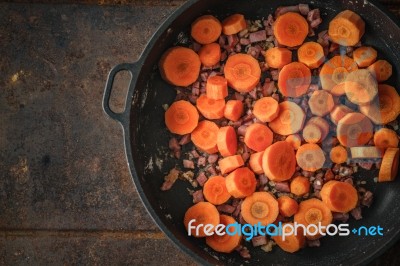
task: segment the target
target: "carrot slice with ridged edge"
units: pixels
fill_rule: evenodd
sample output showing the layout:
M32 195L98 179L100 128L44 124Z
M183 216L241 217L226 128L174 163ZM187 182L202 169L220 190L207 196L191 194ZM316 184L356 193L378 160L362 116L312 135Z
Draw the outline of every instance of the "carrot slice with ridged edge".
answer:
M365 23L359 15L354 12L350 10L344 10L338 14L330 21L328 30L328 34L332 41L340 45L345 46L353 46L358 43L365 32Z
M273 138L273 134L271 130L266 126L262 124L256 123L255 123L247 127L246 132L244 138L244 143L251 149L258 152L265 150L266 148L272 144Z
M322 168L325 162L325 157L324 153L319 145L311 143L306 143L299 147L299 148L296 153L296 159L298 166L304 170L312 172L314 172Z
M319 43L315 42L306 42L300 46L297 52L298 57L298 61L304 64L311 69L313 69L317 68L325 61L325 57L324 53L323 48Z
M358 193L356 189L350 184L346 182L342 182L334 180L332 180L324 184L320 192L320 195L323 201L331 211L337 212L346 213L350 211L356 207L358 200Z
M290 97L300 97L306 93L311 83L311 71L307 66L302 63L298 62L293 62L284 66L279 73L278 80L278 84L279 90L283 96Z
M243 159L241 155L233 155L224 158L218 161L218 164L220 168L221 172L221 174L226 174L244 165L244 163Z
M309 193L310 187L310 183L309 179L303 176L297 176L291 181L290 186L290 192L295 195L298 196L303 196L308 193Z
M330 114L331 121L335 124L337 125L340 119L342 119L346 114L354 112L353 110L348 107L344 105L336 105Z
M284 196L281 196L277 199L279 208L279 212L282 216L286 217L290 217L297 213L298 209L298 205L297 201L290 197L286 195L282 195Z
M279 106L278 101L271 97L262 97L256 101L253 107L253 113L256 118L262 122L270 122L276 118L278 116L279 112Z
M228 190L228 191L233 197L238 198L243 198L249 196L253 194L256 188L256 184L257 182L254 174L249 168L245 167L242 167L235 170L229 174L226 178L226 186Z
M191 28L191 35L195 41L201 44L209 44L218 40L219 36L221 35L222 27L222 26L219 20L215 17L211 15L204 15L199 17L192 23Z
M224 19L222 23L222 30L225 35L232 35L237 33L247 28L247 23L243 15L241 14L233 14Z
M296 164L296 160L294 150L290 143L283 141L278 141L269 146L264 152L262 160L262 167L266 176L273 181L279 182L289 180L295 172Z
M177 46L169 49L164 53L159 62L159 67L160 73L163 79L172 85L185 87L190 85L195 82L198 78L200 72L200 68L201 64L198 54L191 49L184 47Z
M288 137L284 140L289 143L290 143L295 150L297 150L301 145L301 140L302 142L300 135L298 134L294 134L287 136Z
M217 152L218 151L217 144L217 136L219 128L215 123L207 120L202 120L204 121L199 122L197 127L195 128L191 134L191 139L194 145L200 150L207 153L212 154Z
M278 17L274 23L273 28L273 32L279 44L286 46L292 47L297 46L302 44L307 36L309 31L309 27L307 22L305 18L299 14L294 12L288 12Z
M236 132L232 126L226 126L220 128L217 135L217 146L219 151L221 155L225 157L235 155L237 150L237 137Z
M210 119L219 119L223 117L224 115L225 104L225 100L223 99L215 100L210 98L205 94L203 94L197 99L196 104L197 108L199 111L205 118Z
M376 124L386 124L391 122L395 120L400 113L400 97L395 88L389 85L383 84L378 84L378 97L373 101L368 104L360 106L360 111L369 118Z
M321 142L322 138L322 132L320 128L316 125L312 123L308 123L303 129L302 135L304 140L309 143L316 143Z
M378 90L378 85L375 79L372 75L371 72L365 69L358 69L347 75L346 80L344 84L345 93L348 99L353 103L360 105L367 104L373 100L377 94Z
M228 94L228 88L227 81L224 77L220 76L212 76L207 79L206 86L206 94L209 99L218 100L224 99Z
M191 133L198 125L199 115L196 108L188 101L182 100L175 102L169 107L165 113L165 122L167 127L169 131L176 134L183 135Z
M207 67L211 67L215 65L220 62L221 56L221 49L219 44L217 43L211 43L205 45L201 47L198 53L199 54L199 58L202 64Z
M250 155L249 164L250 167L253 172L257 174L263 174L264 172L262 166L262 159L264 152L265 151L260 151L262 152L257 152Z
M292 53L289 49L280 47L272 47L267 50L265 54L265 60L268 66L272 68L276 68L279 69L292 62Z
M317 90L312 93L312 94L308 102L310 107L312 114L319 116L324 116L331 112L335 105L333 99L332 95L328 92L324 90Z
M205 237L206 235L205 230L204 232L204 227L200 227L197 233L195 228L200 224L212 224L215 228L220 222L220 216L218 211L216 207L212 204L208 202L199 202L189 208L186 212L184 216L184 224L189 234L198 237ZM192 224L189 232L189 222L194 219L195 220Z
M390 147L395 148L397 148L399 143L399 138L394 130L387 128L382 128L375 132L374 137L374 142L375 146L379 148L386 149Z
M246 54L234 54L236 55L229 56L226 62L224 69L224 73L225 77L228 81L228 85L234 89L239 92L248 92L255 88L255 86L259 83L261 75L261 70L258 61L250 55Z
M268 124L269 126L275 133L286 136L289 135L294 134L300 131L303 127L305 119L305 114L302 108L293 102L288 101L284 101L279 104L279 114L277 118L276 118Z
M306 239L302 227L297 227L297 229L296 234L287 235L285 235L285 239L284 240L282 235L276 236L272 236L272 238L279 247L283 250L290 253L293 253L298 251L305 246L306 242ZM289 233L290 228L296 228L293 223L289 222L289 223L285 223L282 225L286 233L287 234ZM287 227L284 225L289 224L291 225L291 227Z
M231 196L227 190L226 185L225 178L221 176L211 176L206 182L203 187L203 194L206 200L211 203L215 205L219 205L224 203L229 200Z
M279 214L279 209L278 202L273 195L267 192L254 192L253 194L245 198L241 206L241 213L244 220L248 223L252 225L260 223L261 225L265 226L274 222Z
M359 67L364 68L369 66L373 63L374 63L377 57L377 52L374 48L366 46L362 46L353 51L353 58Z
M224 113L224 117L232 121L238 121L243 113L244 108L243 103L242 101L236 100L230 100L226 102Z
M330 152L330 158L333 163L339 164L347 162L348 156L347 149L340 145L337 146L333 147Z
M387 81L385 80L389 79L392 74L392 66L388 61L384 60L378 60L369 66L368 69L374 76L378 82Z
M399 148L387 148L383 157L382 163L379 172L378 178L378 182L382 182L393 181L396 177L398 172L399 164Z
M343 55L338 55L333 57L323 65L320 71L320 75L319 76L322 88L336 96L344 95L344 86L337 86L345 81L348 74L358 69L358 67L354 60L347 56Z
M311 224L318 225L319 222L323 226L328 226L332 221L333 217L331 211L325 203L320 200L315 198L312 198L307 200L300 202L298 212L294 216L294 222L305 225L306 227ZM314 230L312 234L308 234L305 236L309 239L317 239L322 236L318 233L314 235Z
M370 119L364 115L360 113L349 113L340 120L337 126L337 137L340 143L344 146L350 147L361 146L367 143L373 136L373 127Z
M329 124L324 118L317 116L310 118L307 124L313 124L317 126L318 126L321 131L322 135L321 136L321 141L323 141L327 136L329 132Z
M211 236L206 237L206 244L214 250L218 252L227 253L231 253L240 243L242 239L242 237L238 234L231 234L231 235L224 233L226 234L219 236L221 235L214 234ZM220 215L220 224L227 226L231 224L235 224L237 222L236 221L233 217L225 215ZM235 229L233 227L228 229L229 231L233 233Z

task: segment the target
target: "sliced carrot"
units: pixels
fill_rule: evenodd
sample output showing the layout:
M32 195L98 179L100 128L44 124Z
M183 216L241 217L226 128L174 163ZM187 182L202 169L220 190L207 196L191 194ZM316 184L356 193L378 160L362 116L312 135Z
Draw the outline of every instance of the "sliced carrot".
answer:
M199 122L197 127L195 128L191 134L191 139L194 145L200 150L207 153L212 154L217 152L218 151L217 144L217 138L219 127L213 122L205 120L204 120L200 122Z
M336 105L330 114L330 117L332 122L337 125L340 119L342 119L346 114L354 112L353 110L348 107L344 105Z
M232 35L237 33L247 28L247 23L243 15L241 14L233 14L224 19L222 23L222 32L226 35Z
M309 31L309 27L307 22L305 18L298 13L292 12L288 12L278 17L274 23L273 28L273 32L279 44L286 46L292 47L297 46L302 44L307 36Z
M369 118L376 124L386 124L391 122L395 120L400 113L400 98L395 88L389 85L383 84L379 84L378 89L378 97L376 97L374 101L366 105L360 106L360 111Z
M249 165L252 171L257 174L263 174L264 172L262 166L262 159L264 152L265 151L260 151L262 152L258 152L251 154L249 161Z
M383 156L383 154L382 150L377 147L373 146L362 146L360 147L351 147L350 150L351 155L352 159L369 159L374 158L372 159L378 158L382 158Z
M319 76L322 88L327 91L331 92L334 96L339 96L344 94L344 86L340 85L345 81L348 74L358 69L358 67L354 60L347 56L343 55L338 55L333 57L323 65L320 71L320 75ZM339 88L334 86L339 85Z
M229 235L225 233L224 235L219 235L215 233L211 236L206 237L206 244L214 250L218 252L226 253L230 253L240 244L242 237L238 234L233 234ZM229 216L225 215L220 215L220 224L227 226L231 224L235 224L236 223L235 219ZM228 229L232 233L233 233L235 229L233 227Z
M289 49L280 47L274 47L268 49L265 54L265 58L267 65L271 68L275 68L279 69L288 64L292 62L292 53Z
M293 253L298 251L305 246L306 243L304 233L302 227L297 227L297 229L296 234L286 235L284 240L282 235L274 236L272 236L272 238L279 247L283 250L290 253ZM292 223L285 223L281 226L284 228L286 234L287 234L291 233L290 228L296 228L294 224ZM292 225L289 227L284 225L289 225L287 224Z
M279 208L279 212L282 216L286 217L290 217L297 213L298 209L298 205L297 201L292 198L288 196L284 195L285 196L281 196L277 199Z
M284 66L279 73L278 80L278 85L279 89L283 96L290 97L300 97L306 93L311 83L311 71L307 66L302 63L298 62L293 62Z
M209 178L206 182L203 187L203 194L206 200L211 203L215 205L219 205L224 203L229 200L229 198L232 196L228 193L225 182L225 178L221 176L214 176Z
M364 115L360 113L349 113L340 120L337 126L337 137L340 143L344 146L350 147L361 146L367 143L373 136L373 127L371 121Z
M221 58L221 49L219 44L217 43L211 43L205 45L201 47L198 53L199 54L199 58L202 64L207 67L211 67L219 63Z
M243 159L241 155L233 155L224 158L218 161L219 166L221 171L221 174L226 174L244 165L244 163Z
M379 148L386 149L390 147L395 148L397 148L399 143L399 138L394 130L386 128L382 128L375 132L374 137L374 142L375 146Z
M196 106L199 111L205 118L210 119L219 119L223 117L224 115L225 104L225 100L224 99L216 100L209 98L204 94L200 95L196 102Z
M294 149L295 150L297 150L301 145L301 140L302 142L300 135L298 134L293 134L286 137L285 141L290 143Z
M353 51L353 58L359 67L364 68L369 66L373 63L374 63L377 57L377 52L374 48L366 46L362 46Z
M329 124L324 118L317 116L315 117L311 117L308 122L308 124L313 124L317 126L318 126L321 131L322 135L321 136L321 141L323 141L327 136L329 132Z
M302 135L304 140L309 143L316 143L321 142L322 138L322 132L320 128L316 125L312 123L308 123L303 129Z
M293 102L288 101L284 101L279 104L279 113L278 117L269 123L269 127L276 133L278 134L287 136L288 135L294 134L300 131L303 127L305 119L305 114L302 108Z
M256 179L254 173L250 169L246 167L242 167L235 170L229 174L226 178L226 186L229 192L233 197L238 198L243 198L249 196L253 194L256 188Z
M183 135L191 133L198 125L199 115L195 107L188 101L181 100L175 102L169 107L165 113L165 122L167 127L169 131L176 134Z
M313 198L300 202L298 212L294 216L294 222L305 225L306 227L311 224L318 225L319 222L323 226L327 226L331 223L333 218L332 214L330 210L326 204L320 200L315 198ZM317 239L321 237L320 233L314 234L314 231L308 233L306 236L309 239Z
M398 172L399 164L399 148L387 148L383 157L382 163L379 172L378 178L378 182L382 182L393 181L396 177Z
M328 31L329 36L333 42L343 46L353 46L359 42L365 31L365 23L359 15L354 12L350 10L344 10L338 14L330 21Z
M238 121L242 115L244 109L243 102L238 100L230 100L226 102L224 113L224 117L232 121Z
M279 112L279 107L278 103L274 98L270 97L262 97L256 101L253 107L253 113L256 118L262 122L270 122L276 118L278 116Z
M261 75L261 71L260 66L257 60L250 55L240 53L228 57L224 69L224 73L225 77L228 81L228 85L234 89L239 92L248 92L255 88L255 86L259 83Z
M209 99L218 100L224 99L228 94L228 88L227 81L224 77L220 76L212 76L207 79L206 86L206 94Z
M322 168L325 162L325 157L324 153L319 145L310 143L308 143L301 146L300 146L296 153L296 158L298 166L302 168L304 170L314 172L317 170Z
M212 204L208 202L199 202L189 208L186 212L184 218L184 224L189 234L198 237L205 237L206 235L204 227L199 227L199 229L196 233L196 227L200 224L212 224L215 228L220 222L220 216L218 211L216 207ZM192 223L189 229L189 224L192 220L196 220Z
M392 73L392 66L388 61L384 60L379 60L377 61L368 67L368 69L374 76L378 82L380 82L385 81L391 77Z
M298 196L303 196L308 193L309 193L310 187L310 183L309 179L303 176L297 176L291 181L290 186L290 192L295 195Z
M324 116L331 112L335 105L333 99L332 95L328 92L324 90L317 90L312 93L312 94L308 102L311 110L312 114L319 116Z
M339 164L344 163L346 162L348 158L348 154L347 149L340 145L337 146L333 147L330 152L330 158L333 163Z
M211 15L204 15L199 17L192 23L191 28L191 35L195 41L201 44L209 44L218 40L219 36L221 35L222 27L220 21L215 17Z
M226 126L220 128L217 135L217 146L219 151L221 155L225 157L235 155L237 150L237 136L235 131L233 127L231 126Z
M197 53L190 49L185 47L181 47L177 46L169 49L164 53L159 63L159 67L160 73L163 79L172 85L185 87L190 85L195 82L198 78L200 71L201 62Z
M274 222L276 219L279 213L278 201L274 197L273 195L267 192L254 192L253 194L245 198L246 199L242 202L241 209L241 213L244 220L248 223L252 225L260 223L261 225L265 226Z
M262 165L264 172L269 179L273 181L279 182L289 180L295 172L296 162L294 150L292 146L288 142L284 141L278 141L269 146L264 152L262 160Z
M262 124L256 123L253 124L247 127L244 139L244 143L251 149L258 152L265 150L266 148L272 144L273 138L273 134L271 130L266 126Z
M315 42L306 42L298 49L297 53L299 62L303 63L304 64L311 69L313 69L317 68L325 61L325 57L324 53L323 48L319 43Z
M346 182L342 182L334 180L332 180L324 184L320 192L320 195L323 201L331 211L337 212L346 213L350 211L356 207L358 200L358 193L356 189L350 184Z
M361 105L367 104L373 100L377 94L378 90L378 86L376 80L368 70L364 69L359 69L348 74L344 83L345 94L350 101L356 104Z

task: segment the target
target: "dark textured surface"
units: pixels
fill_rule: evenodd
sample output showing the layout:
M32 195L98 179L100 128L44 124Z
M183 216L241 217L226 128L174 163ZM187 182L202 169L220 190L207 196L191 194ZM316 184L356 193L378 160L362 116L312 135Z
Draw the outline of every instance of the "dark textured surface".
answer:
M147 41L160 23L184 1L140 1L77 1L84 4L70 4L66 1L41 1L33 4L21 3L0 3L0 164L0 264L18 265L27 264L152 264L160 263L171 265L193 264L192 260L175 248L158 230L145 211L133 187L124 155L122 131L116 122L106 118L101 109L101 100L107 74L112 66L122 62L132 62L138 57ZM399 265L400 243L371 264L373 265ZM122 84L114 95L113 106L122 109L124 94ZM391 1L391 9L398 13L400 9Z

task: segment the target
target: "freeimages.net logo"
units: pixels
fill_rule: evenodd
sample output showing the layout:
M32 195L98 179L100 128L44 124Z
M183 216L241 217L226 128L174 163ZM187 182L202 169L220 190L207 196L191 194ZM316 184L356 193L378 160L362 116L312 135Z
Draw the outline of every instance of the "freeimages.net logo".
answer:
M325 226L320 223L316 224L310 224L307 226L294 222L293 224L280 222L277 224L270 224L265 226L260 223L252 225L250 224L241 224L236 222L228 225L219 224L215 226L211 224L201 224L194 225L197 221L193 218L188 224L188 234L190 237L193 233L197 235L202 231L207 236L215 235L222 236L226 234L231 236L236 235L245 236L246 241L250 241L253 237L258 235L265 236L281 236L284 241L287 236L296 235L299 233L309 236L314 236L319 235L324 236L328 235L333 236L337 235L342 236L349 236L351 233L360 236L383 236L383 228L379 226L361 226L357 228L350 229L349 224L330 224Z

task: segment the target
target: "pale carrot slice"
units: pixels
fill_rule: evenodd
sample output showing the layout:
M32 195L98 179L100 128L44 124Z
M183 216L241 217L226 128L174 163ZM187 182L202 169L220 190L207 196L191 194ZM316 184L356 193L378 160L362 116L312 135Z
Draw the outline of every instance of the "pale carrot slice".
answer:
M353 51L353 58L359 67L364 68L369 66L373 63L374 63L377 57L377 52L374 48L366 46L362 46Z
M378 85L375 79L369 71L365 69L358 69L347 75L346 80L344 84L345 93L348 99L352 102L359 105L364 105L370 103L374 99L377 94L378 90Z
M379 60L377 61L368 67L368 69L374 76L378 82L382 82L385 81L391 77L392 73L392 66L388 61L384 60Z
M336 105L330 114L331 121L335 124L337 125L340 120L341 119L346 115L349 113L355 112L353 110L348 107L344 105Z
M296 153L296 157L297 163L303 170L314 172L317 170L322 168L325 162L325 157L324 153L318 144L307 143L300 146Z
M275 133L286 136L288 135L295 134L300 131L303 127L305 119L305 114L302 108L293 102L288 101L284 101L279 104L279 114L277 118L270 122L269 121L269 126Z
M302 63L298 62L293 62L286 65L280 70L278 80L278 85L279 89L283 96L290 97L300 97L306 93L311 83L311 71L307 66Z
M337 137L340 143L344 146L350 147L361 146L367 143L373 136L373 127L371 121L364 115L360 113L349 113L340 120L337 126Z
M334 107L334 103L332 95L328 92L324 90L317 90L312 93L312 94L308 102L310 107L312 114L319 116L324 116L330 113Z
M330 21L328 31L329 36L333 42L343 46L353 46L359 42L365 31L365 23L359 15L354 12L350 10L344 10L338 14Z

